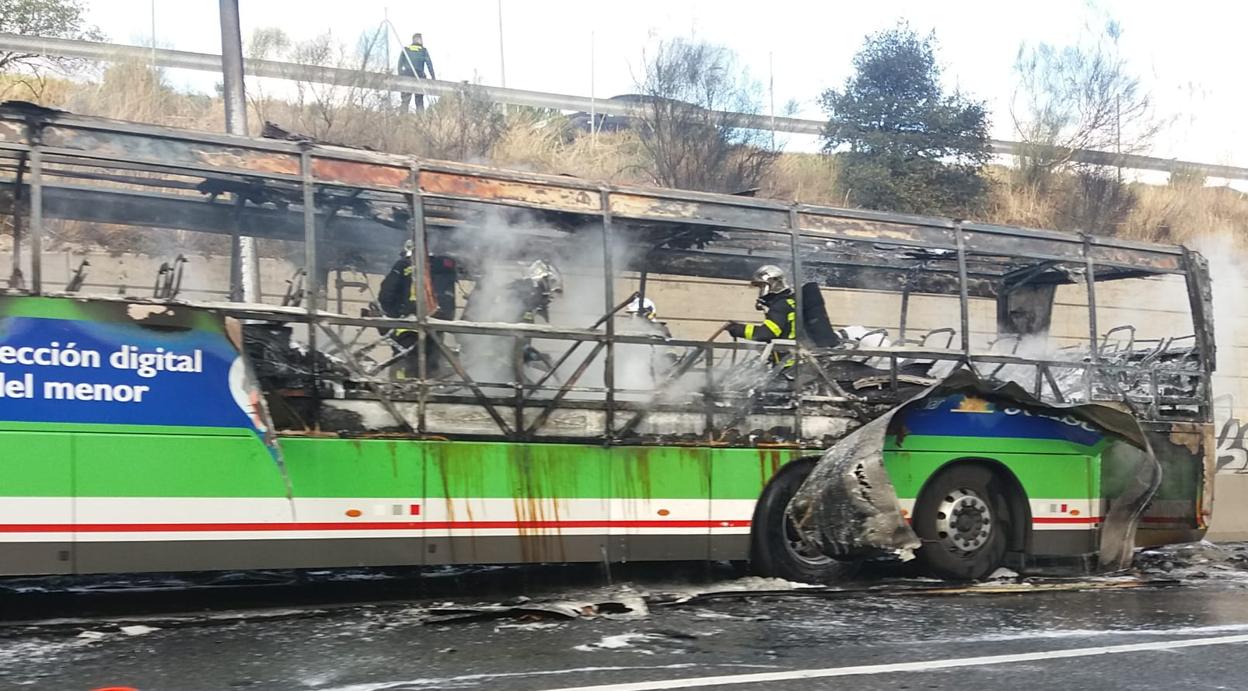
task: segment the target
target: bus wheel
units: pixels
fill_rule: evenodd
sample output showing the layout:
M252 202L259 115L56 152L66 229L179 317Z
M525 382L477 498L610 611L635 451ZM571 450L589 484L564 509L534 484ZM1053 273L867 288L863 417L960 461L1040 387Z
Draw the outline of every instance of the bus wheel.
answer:
M755 572L760 575L810 583L831 583L849 578L856 570L856 563L836 560L821 554L807 545L799 538L796 528L785 514L788 504L815 465L815 459L800 459L784 466L767 484L755 508L751 534L751 557Z
M919 564L928 575L955 580L978 580L990 576L1002 563L1006 550L1011 519L1004 487L991 470L976 464L959 464L942 471L930 480L915 505L912 527L923 543L917 554Z

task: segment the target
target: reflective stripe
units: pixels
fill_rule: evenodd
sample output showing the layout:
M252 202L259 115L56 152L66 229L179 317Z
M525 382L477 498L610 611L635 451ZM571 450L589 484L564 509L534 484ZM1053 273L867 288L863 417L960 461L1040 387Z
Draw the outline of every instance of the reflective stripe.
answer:
M753 340L755 325L751 324L747 324L744 328L744 337L749 340Z
M769 319L764 319L763 325L776 336L780 336L782 332L781 327L773 321Z

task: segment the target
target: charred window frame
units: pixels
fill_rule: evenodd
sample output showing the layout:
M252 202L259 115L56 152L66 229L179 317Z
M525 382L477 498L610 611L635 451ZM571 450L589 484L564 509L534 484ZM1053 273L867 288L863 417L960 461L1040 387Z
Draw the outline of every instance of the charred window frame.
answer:
M1020 257L1032 261L1083 262L1089 266L1089 297L1095 299L1095 280L1103 265L1186 274L1199 347L1206 371L1212 371L1214 356L1206 274L1181 249L1001 226L683 192L614 187L573 179L515 173L337 148L306 141L259 140L105 121L53 112L0 111L0 145L8 159L25 159L15 167L14 198L29 190L29 225L31 293L48 293L41 249L46 213L54 213L46 196L46 166L91 165L215 179L242 178L302 191L304 258L307 280L304 309L298 317L239 306L235 315L306 322L311 340L323 338L326 322L361 328L415 326L423 342L437 333L467 330L457 325L430 322L423 261L415 261L416 319L332 318L324 313L323 241L328 220L317 215L316 194L337 185L392 195L406 195L410 209L408 227L417 257L429 257L426 198L547 210L603 223L607 234L627 235L638 222L766 232L787 239L793 281L799 302L813 261L806 251L807 237L826 237L896 246L917 245L957 252L962 358L973 366L981 361L972 342L968 301L976 295L976 263L990 257ZM566 340L602 342L608 361L615 357L616 344L628 341L608 324L604 335L570 329L530 330ZM273 232L255 222L206 228L207 215L199 214L186 229L228 232L235 237ZM1021 292L997 305L998 331L1014 306L1029 301L1044 302L1043 289L1029 298ZM421 400L428 398L428 354L420 347ZM235 214L257 219L274 217L269 210L236 204ZM705 346L710 360L715 350L735 350L691 340L688 347ZM239 270L234 256L230 283L236 284ZM604 285L605 302L612 302L613 285ZM604 243L604 261L610 266L609 241ZM903 305L908 305L911 290L902 288ZM1046 316L1038 311L1032 321L1042 324ZM21 203L9 202L9 209L20 213ZM1090 336L1099 331L1094 319L1089 325ZM618 426L613 423L606 432L614 437ZM616 386L604 387L614 400ZM610 283L616 267L603 277ZM904 315L899 326L910 326ZM198 202L184 196L179 202Z

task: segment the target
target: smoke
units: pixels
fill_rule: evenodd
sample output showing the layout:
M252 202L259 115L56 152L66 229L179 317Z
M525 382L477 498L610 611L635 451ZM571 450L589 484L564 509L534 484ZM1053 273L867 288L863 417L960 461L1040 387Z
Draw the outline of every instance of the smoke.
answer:
M556 269L563 289L551 295L546 318L535 316L535 323L575 329L588 329L608 313L603 232L597 225L582 226L569 231L552 228L530 212L487 211L484 224L471 233L464 233L460 245L452 250L475 279L462 318L475 322L520 323L533 305L533 293L526 269L537 259ZM478 382L506 383L514 381L518 360L528 382L538 382L576 341L561 339L462 334L456 336L467 372ZM614 349L616 389L650 390L654 385L652 362L656 350L650 346L619 344ZM594 347L586 341L549 377L543 387L556 387L569 380ZM577 389L603 388L606 357L601 351L576 382ZM619 240L609 248L614 276L631 265L639 249ZM603 398L599 391L572 392L571 398ZM621 333L631 331L628 317L617 317L616 326ZM629 295L613 277L617 304ZM550 396L552 392L538 392L536 397Z
M608 305L603 231L596 223L567 230L552 227L534 213L510 211L487 211L484 222L469 232L457 231L457 246L449 249L473 279L462 319L476 322L519 323L526 311L527 269L535 259L546 262L559 271L563 291L551 296L547 318L552 326L586 330L605 318L609 310L628 299L635 287L631 281L621 277L649 248L618 234L609 248L613 305ZM559 362L576 340L469 334L455 335L466 371L476 382L496 384L486 390L496 395L510 393L519 361L525 382L532 384L546 377L542 389L531 393L536 398L547 398L572 378L593 350L595 342L581 342L564 362ZM668 381L672 367L685 353L683 349L664 345L660 339L666 334L662 325L619 311L613 318L616 334L658 336L653 344L617 343L613 349L613 382L617 400L644 402L673 402L686 400L704 390L708 378L704 368L693 367L676 381ZM723 350L713 378L720 393L745 393L765 379L770 368L754 353L741 353L738 362L728 362ZM603 350L586 366L566 398L585 400L603 400L607 351ZM550 364L558 366L553 375L546 376ZM605 332L605 325L599 323L595 330ZM527 359L520 353L529 348ZM548 321L538 316L536 323Z

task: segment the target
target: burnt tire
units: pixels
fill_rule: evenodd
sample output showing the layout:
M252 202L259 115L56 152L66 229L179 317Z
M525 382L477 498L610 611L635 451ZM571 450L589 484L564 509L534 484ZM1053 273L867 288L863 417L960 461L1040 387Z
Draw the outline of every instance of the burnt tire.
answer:
M926 575L949 580L980 580L988 577L1003 563L1012 521L1007 499L1009 490L988 467L966 463L946 468L933 477L923 489L914 509L912 527L923 543L916 556L920 567Z
M800 459L784 466L766 485L754 511L751 535L751 561L754 572L760 575L808 583L824 584L842 581L851 577L858 570L855 562L836 560L816 553L801 544L795 529L785 514L789 502L815 466L815 459Z

